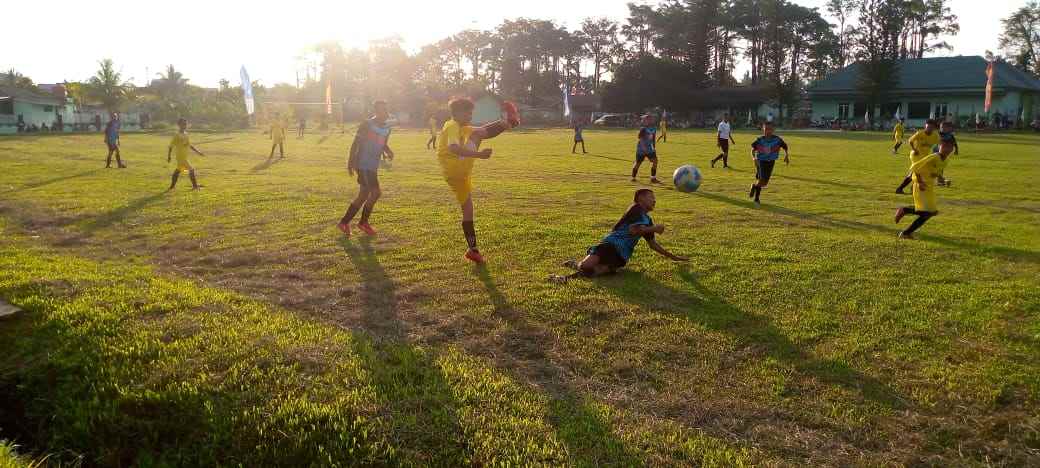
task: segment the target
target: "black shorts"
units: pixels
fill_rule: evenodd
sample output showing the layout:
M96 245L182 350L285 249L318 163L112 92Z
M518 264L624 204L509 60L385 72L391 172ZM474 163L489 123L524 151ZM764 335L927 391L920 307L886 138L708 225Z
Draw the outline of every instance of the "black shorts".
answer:
M729 139L725 139L719 138L718 141L718 147L724 152L728 152L729 150Z
M596 255L599 259L599 264L604 265L614 270L624 267L628 262L623 258L612 244L605 242L603 242L589 249L588 254L591 255Z
M761 182L767 182L770 180L776 161L762 161L756 159L756 178Z
M378 171L374 170L358 170L358 182L362 189L379 189Z
M648 159L653 162L657 162L658 160L656 152L652 152L648 154L641 154L637 153L636 158L636 163L642 163L644 159Z

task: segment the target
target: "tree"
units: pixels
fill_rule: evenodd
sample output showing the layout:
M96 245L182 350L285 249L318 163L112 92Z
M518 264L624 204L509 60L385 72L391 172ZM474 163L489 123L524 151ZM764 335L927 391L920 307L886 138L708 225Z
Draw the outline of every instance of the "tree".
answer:
M607 18L587 18L582 22L579 34L583 41L586 57L591 61L593 68L593 91L598 90L602 79L603 73L609 70L620 44L618 38L619 24Z
M107 58L99 61L99 68L95 75L88 80L86 88L86 93L88 97L101 103L110 112L116 111L133 97L133 84L123 80L121 74L115 70L114 62Z
M12 68L5 73L1 75L3 79L0 82L5 85L34 91L38 90L36 86L31 79Z
M1000 48L1016 67L1040 76L1040 3L1031 1L1017 10L1008 17L1001 20L1003 30L1000 36Z
M899 60L901 56L900 47L900 39L905 23L906 5L885 0L863 0L860 6L861 23L853 39L856 57L861 61L858 88L867 101L868 110L872 115L874 107L885 102L889 90L898 86Z
M938 50L949 50L953 47L939 38L945 35L956 35L959 31L959 25L957 16L952 14L946 0L909 0L904 5L904 13L906 24L902 31L900 53L901 58L922 58L926 52Z
M852 56L850 48L849 39L853 32L849 23L853 15L860 5L860 0L828 0L826 4L827 11L838 20L838 46L839 52L837 64L838 67L844 67L850 60Z

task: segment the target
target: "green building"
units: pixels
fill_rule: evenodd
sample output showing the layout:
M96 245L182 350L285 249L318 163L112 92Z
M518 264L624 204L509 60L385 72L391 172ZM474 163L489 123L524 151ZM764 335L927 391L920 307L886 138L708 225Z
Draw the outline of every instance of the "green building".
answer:
M19 118L25 126L52 127L57 120L57 115L65 113L66 107L65 100L54 95L36 92L21 88L4 86L0 88L0 134L17 133Z
M1028 124L1040 109L1040 80L1004 62L995 62L995 70L992 103L989 113L984 112L987 61L981 56L963 56L903 60L899 62L898 85L888 92L887 102L875 108L871 119L871 123L889 123L897 113L911 126L922 126L927 118L946 119L964 124L973 123L977 115L989 123L996 116L1005 116L1015 123L1023 118ZM828 121L863 122L867 114L867 103L858 89L861 65L857 62L811 85L807 90L812 108L812 121Z

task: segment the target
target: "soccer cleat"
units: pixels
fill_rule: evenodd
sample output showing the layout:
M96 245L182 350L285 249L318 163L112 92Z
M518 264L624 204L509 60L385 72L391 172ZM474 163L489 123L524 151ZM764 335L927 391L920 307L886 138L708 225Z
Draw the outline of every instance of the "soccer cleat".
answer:
M755 192L755 185L752 185L750 190L749 193L749 198L754 198Z
M913 235L902 231L900 231L897 237L899 239L912 240L914 239Z
M902 207L897 210L897 211L895 215L894 222L898 224L901 220L906 214L906 209Z
M901 189L897 189L895 192L896 194L901 195L906 195L906 192Z
M570 277L561 275L551 274L548 278L549 282L557 284L565 284L569 281Z
M357 227L368 235L372 236L376 235L376 231L367 223L360 223L356 225L358 226Z
M637 182L637 180L634 176L631 180L631 182Z
M504 101L501 105L501 110L505 113L506 119L510 124L514 128L519 126L520 124L519 112L515 104L509 101Z
M717 160L715 159L714 158L711 162L711 167L714 168Z
M650 182L650 183L657 184L661 184L660 180L655 177L651 177Z
M337 228L342 232L349 238L351 234L351 229L349 223L338 223Z
M484 264L485 260L478 250L474 249L469 249L466 253L464 257L465 258L477 264Z

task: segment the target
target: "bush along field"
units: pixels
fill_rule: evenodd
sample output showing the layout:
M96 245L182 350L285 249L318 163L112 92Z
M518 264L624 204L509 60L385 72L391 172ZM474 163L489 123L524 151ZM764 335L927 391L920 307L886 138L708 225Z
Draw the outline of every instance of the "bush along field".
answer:
M488 142L495 154L474 168L476 228L486 267L466 263L460 212L420 131L400 130L390 140L398 157L380 175L383 194L370 221L379 234L346 238L333 227L358 189L344 167L351 134L329 133L287 139L286 158L267 159L271 141L256 133L200 134L193 139L207 157L192 156L203 189L194 193L186 177L169 193L168 135L123 135L124 169L103 169L105 148L97 135L0 137L0 298L22 310L0 320L0 440L0 466L23 466L47 456L46 463L98 466L155 465L483 465L668 466L829 465L1029 466L1040 462L1040 197L1031 187L1040 165L1030 151L1040 140L1032 135L958 134L961 150L945 171L953 186L938 189L939 213L910 241L896 239L895 209L913 202L893 192L909 167L906 155L892 156L888 135L780 132L791 146L791 165L780 164L757 209L746 196L755 174L749 154L752 132L737 132L728 170L707 164L717 153L712 132L674 130L658 147L663 181L681 164L699 165L705 180L696 194L647 183L650 167L644 163L638 182L629 182L636 132L587 130L588 155L572 155L570 130L518 130ZM658 192L654 220L667 228L657 241L691 262L673 263L640 244L627 268L617 275L559 285L545 280L605 235L644 186Z

